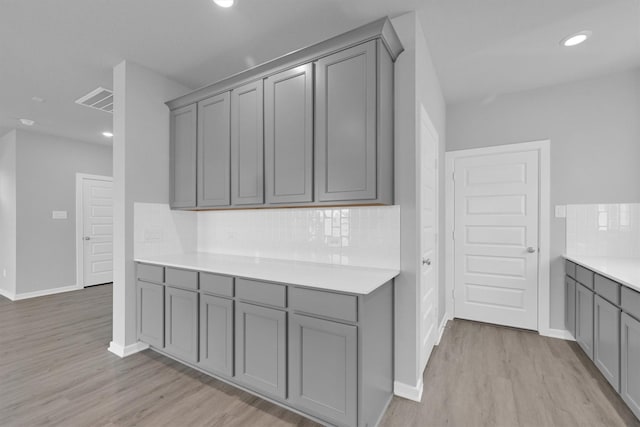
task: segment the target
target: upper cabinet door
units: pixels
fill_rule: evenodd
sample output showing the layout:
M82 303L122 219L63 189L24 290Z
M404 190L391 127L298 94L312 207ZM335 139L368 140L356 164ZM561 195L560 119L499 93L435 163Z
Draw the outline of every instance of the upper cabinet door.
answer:
M187 208L196 206L196 150L197 143L196 130L197 118L196 114L197 110L195 103L176 110L171 111L170 122L171 131L170 142L170 171L171 175L170 180L171 187L170 196L170 203L172 208Z
M263 81L259 80L233 90L231 97L232 110L231 145L231 173L232 205L241 205L262 204L264 200L263 168L264 146L263 123Z
M376 118L377 114L376 67L376 41L371 41L322 58L316 62L316 97L315 101L316 187L318 201L362 200L376 199Z
M229 206L230 202L230 125L230 115L231 111L230 104L230 92L224 93L202 101L198 103L198 181L197 190L199 207Z
M313 64L307 64L269 77L265 82L265 175L266 197L267 203L312 202L313 124Z

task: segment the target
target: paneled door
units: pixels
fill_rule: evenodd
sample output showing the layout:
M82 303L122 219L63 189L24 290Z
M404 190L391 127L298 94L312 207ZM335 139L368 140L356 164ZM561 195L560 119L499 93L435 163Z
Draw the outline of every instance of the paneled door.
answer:
M106 283L113 282L113 184L111 178L93 178L83 177L82 182L82 225L83 231L82 235L83 265L82 269L83 275L83 287Z
M528 151L478 155L456 159L454 167L454 261L455 265L454 292L454 303L455 317L528 329L537 330L538 318L539 172L539 152Z

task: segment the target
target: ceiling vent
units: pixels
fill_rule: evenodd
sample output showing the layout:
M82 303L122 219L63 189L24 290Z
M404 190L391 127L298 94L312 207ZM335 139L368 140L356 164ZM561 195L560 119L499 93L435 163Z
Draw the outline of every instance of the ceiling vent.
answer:
M74 101L78 104L110 113L114 112L113 111L113 92L110 90L102 87L98 87L98 88L85 95Z

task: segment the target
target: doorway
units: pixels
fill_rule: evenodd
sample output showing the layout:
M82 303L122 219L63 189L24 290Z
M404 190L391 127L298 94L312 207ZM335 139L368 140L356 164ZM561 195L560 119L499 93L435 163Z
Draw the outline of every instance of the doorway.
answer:
M113 186L112 177L83 174L77 173L76 178L76 221L77 287L81 288L101 284L113 282Z

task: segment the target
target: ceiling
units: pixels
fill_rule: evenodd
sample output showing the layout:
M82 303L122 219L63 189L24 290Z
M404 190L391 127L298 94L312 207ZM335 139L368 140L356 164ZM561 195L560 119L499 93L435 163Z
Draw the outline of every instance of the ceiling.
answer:
M194 89L256 64L343 32L386 15L392 17L417 8L429 42L447 102L476 97L486 97L578 79L640 65L640 0L241 0L231 9L221 9L208 0L67 0L63 2L43 1L3 0L0 9L0 135L12 128L23 127L16 119L27 118L37 121L33 130L90 142L109 143L100 133L111 128L112 115L75 104L74 100L99 86L112 88L112 68L124 59L138 63ZM593 40L571 50L561 48L557 42L566 35L584 29L594 30ZM32 97L44 98L44 102L35 102Z

